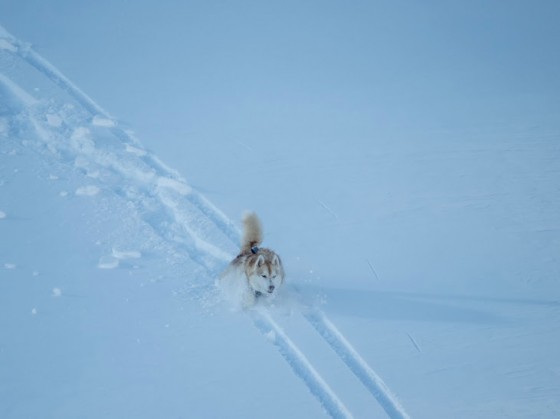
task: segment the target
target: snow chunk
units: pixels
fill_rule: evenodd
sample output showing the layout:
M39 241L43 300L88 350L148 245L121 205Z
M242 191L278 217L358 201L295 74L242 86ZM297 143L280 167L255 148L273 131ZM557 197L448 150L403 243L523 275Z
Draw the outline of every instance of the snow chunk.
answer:
M72 141L73 140L78 140L91 137L91 132L88 128L84 127L76 127L71 136Z
M76 195L81 196L93 196L97 195L100 191L100 188L96 186L92 185L87 185L89 186L83 186L78 188L75 192Z
M37 314L37 310L36 308L32 308L31 313L32 315L36 315Z
M83 127L79 127L74 130L71 136L70 140L73 147L78 150L89 154L95 151L95 144L91 136L91 131L87 128Z
M118 250L114 248L112 250L112 255L114 258L123 260L124 259L138 259L142 257L141 252L133 250Z
M112 256L104 256L100 258L100 259L97 266L99 269L114 269L118 267L119 265L119 259L116 258Z
M145 156L147 153L146 151L137 147L133 146L129 144L126 144L126 152L133 154L139 157Z
M164 177L160 177L157 182L159 187L169 188L177 192L182 195L188 195L193 190L188 185L183 182L173 179Z
M110 128L114 127L118 124L113 120L102 116L97 115L93 117L92 123L94 126Z
M56 297L60 297L62 294L62 292L60 288L53 288L52 292L52 296L56 298Z
M88 171L86 175L88 177L95 179L99 178L101 174L98 170L94 171Z
M0 210L0 219L5 219L7 216L8 215L4 212Z
M4 266L5 270L6 269L12 270L15 269L17 265L16 265L12 263L5 263Z

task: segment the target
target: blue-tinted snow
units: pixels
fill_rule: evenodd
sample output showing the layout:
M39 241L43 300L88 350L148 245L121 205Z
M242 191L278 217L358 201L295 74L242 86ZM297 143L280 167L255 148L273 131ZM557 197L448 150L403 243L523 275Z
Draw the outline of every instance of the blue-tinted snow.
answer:
M559 336L558 254L560 249L559 156L559 9L557 2L492 4L480 1L463 5L366 2L349 4L302 2L225 4L202 2L52 2L7 0L0 5L0 23L41 55L22 54L6 32L0 30L0 377L1 417L320 417L326 415L441 417L558 417L560 406L556 349ZM230 312L213 290L213 276L236 250L237 221L244 209L255 209L264 221L266 243L281 253L288 272L287 293L262 315ZM367 384L379 376L377 398ZM321 312L301 313L302 305L317 306ZM57 67L67 79L52 79ZM328 341L340 331L345 340Z

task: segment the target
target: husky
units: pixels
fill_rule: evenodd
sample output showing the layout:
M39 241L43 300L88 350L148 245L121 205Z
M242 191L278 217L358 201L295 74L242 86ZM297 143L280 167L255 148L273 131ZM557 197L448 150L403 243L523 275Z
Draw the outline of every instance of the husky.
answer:
M221 276L220 281L222 288L232 290L237 294L234 298L240 298L243 307L250 307L254 305L259 297L265 297L275 296L284 281L284 270L280 257L272 250L259 247L263 240L263 232L260 220L255 213L247 213L243 219L243 233L241 243L240 253L234 258Z

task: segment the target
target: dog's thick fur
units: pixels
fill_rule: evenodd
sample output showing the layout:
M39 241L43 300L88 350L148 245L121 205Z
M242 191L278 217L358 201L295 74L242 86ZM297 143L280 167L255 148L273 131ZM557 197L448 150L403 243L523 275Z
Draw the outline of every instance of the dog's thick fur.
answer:
M284 281L284 271L281 260L275 252L269 249L259 247L263 240L263 233L261 224L259 219L255 213L249 213L244 216L243 223L243 234L241 242L241 247L239 255L231 262L221 278L222 281L237 281L241 280L244 284L244 291L241 297L243 306L248 307L255 304L257 297L262 296L270 296L275 294Z

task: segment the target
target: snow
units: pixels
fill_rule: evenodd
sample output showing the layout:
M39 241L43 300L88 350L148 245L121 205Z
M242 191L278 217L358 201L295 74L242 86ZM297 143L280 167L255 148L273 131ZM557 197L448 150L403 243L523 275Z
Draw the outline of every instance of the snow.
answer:
M114 120L97 115L93 117L92 124L95 126L111 128L116 126L116 122Z
M93 196L97 195L100 191L99 187L98 187L94 185L89 185L85 186L82 186L76 189L76 190L75 194L79 196Z
M12 52L17 52L17 50L15 46L11 44L8 40L4 39L1 39L0 42L0 49L3 49L8 50Z
M560 413L560 367L556 351L560 337L559 254L560 246L560 128L558 40L558 3L527 4L399 5L389 2L226 5L142 1L134 4L103 0L82 6L26 0L0 3L0 112L0 418L141 417L350 417L433 418L558 417ZM288 280L277 296L245 311L227 301L215 281L238 250L240 217L245 209L256 210L265 227L265 244L281 254Z
M114 248L113 247L112 254L113 256L118 259L138 259L142 257L141 252L134 250L118 250Z

